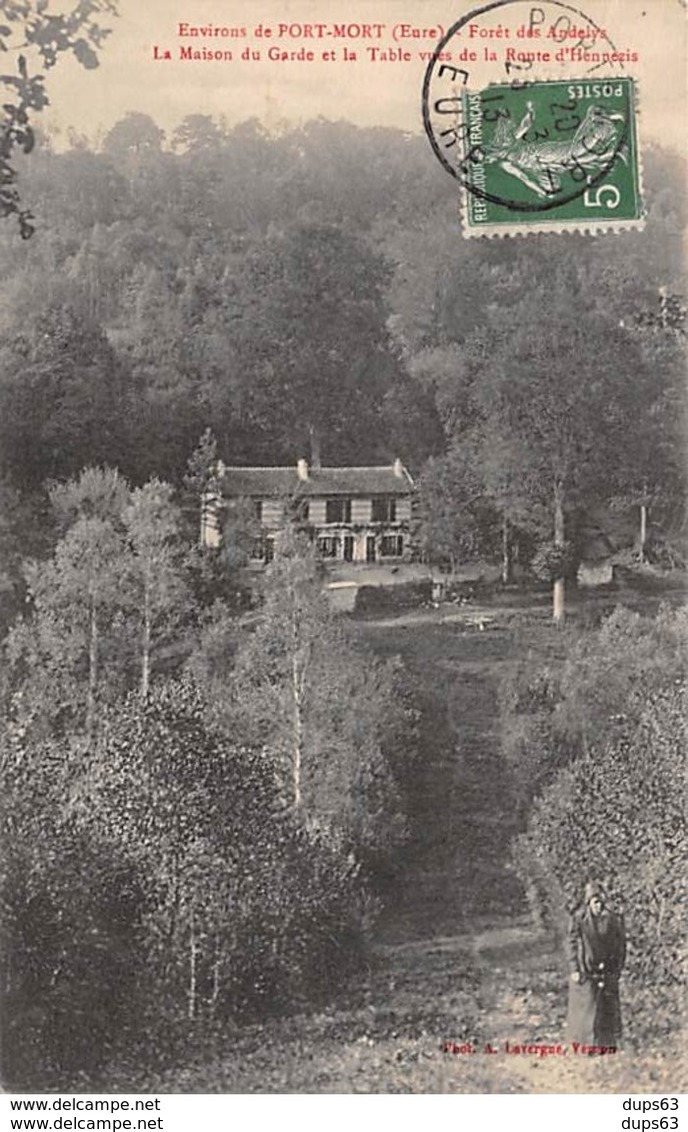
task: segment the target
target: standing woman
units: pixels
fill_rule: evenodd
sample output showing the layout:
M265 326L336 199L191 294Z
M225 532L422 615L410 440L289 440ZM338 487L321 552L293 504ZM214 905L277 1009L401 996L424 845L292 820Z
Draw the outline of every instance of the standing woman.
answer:
M570 967L568 1018L568 1039L582 1044L617 1047L621 1036L621 1018L619 994L619 979L625 962L626 950L625 930L622 917L607 908L605 895L601 885L594 880L586 885L583 904L572 913L568 938L568 955Z

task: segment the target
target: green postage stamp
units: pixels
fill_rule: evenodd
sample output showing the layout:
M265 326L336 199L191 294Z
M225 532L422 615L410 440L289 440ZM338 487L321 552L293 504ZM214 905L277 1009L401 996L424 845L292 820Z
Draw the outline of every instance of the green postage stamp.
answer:
M464 89L461 95L461 120L455 136L459 144L453 172L464 188L463 217L465 235L491 235L550 230L606 231L642 226L643 217L636 121L636 94L634 81L626 76L597 80L589 79L491 85L477 92Z

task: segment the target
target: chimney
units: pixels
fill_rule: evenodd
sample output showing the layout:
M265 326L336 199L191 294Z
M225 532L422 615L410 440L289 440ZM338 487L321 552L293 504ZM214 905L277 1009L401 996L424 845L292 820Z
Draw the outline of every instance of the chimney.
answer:
M303 482L308 481L309 475L308 462L304 459L301 458L297 460L297 475L299 480Z
M393 465L393 470L395 477L399 478L403 478L404 474L402 462L399 458L395 458Z

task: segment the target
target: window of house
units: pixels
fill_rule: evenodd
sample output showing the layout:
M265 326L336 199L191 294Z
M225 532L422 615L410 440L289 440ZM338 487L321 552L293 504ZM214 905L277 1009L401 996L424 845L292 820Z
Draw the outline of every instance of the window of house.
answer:
M318 540L318 550L320 555L324 558L329 559L333 559L338 557L340 540L335 537L323 537Z
M395 522L397 513L397 502L395 498L391 497L378 497L372 499L372 522Z
M263 518L263 500L254 500L253 502L254 518L259 522L261 522Z
M394 558L403 556L403 536L399 535L392 535L388 536L383 536L380 540L380 557Z
M351 500L346 498L341 497L326 500L326 523L351 523Z
M269 563L274 559L275 540L271 537L260 537L253 540L250 554L251 560Z

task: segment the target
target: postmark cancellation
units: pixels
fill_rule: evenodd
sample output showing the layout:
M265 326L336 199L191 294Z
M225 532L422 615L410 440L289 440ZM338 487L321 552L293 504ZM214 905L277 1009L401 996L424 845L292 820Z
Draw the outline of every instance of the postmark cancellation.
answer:
M423 117L428 138L438 160L459 184L463 233L467 236L523 235L535 232L610 232L643 227L642 164L638 136L638 91L635 79L622 71L629 51L618 51L606 32L586 16L557 0L544 0L540 8L526 8L520 0L500 0L462 18L445 36L427 69L423 93ZM527 49L519 50L502 44L517 42L522 36ZM490 46L479 50L483 35Z

